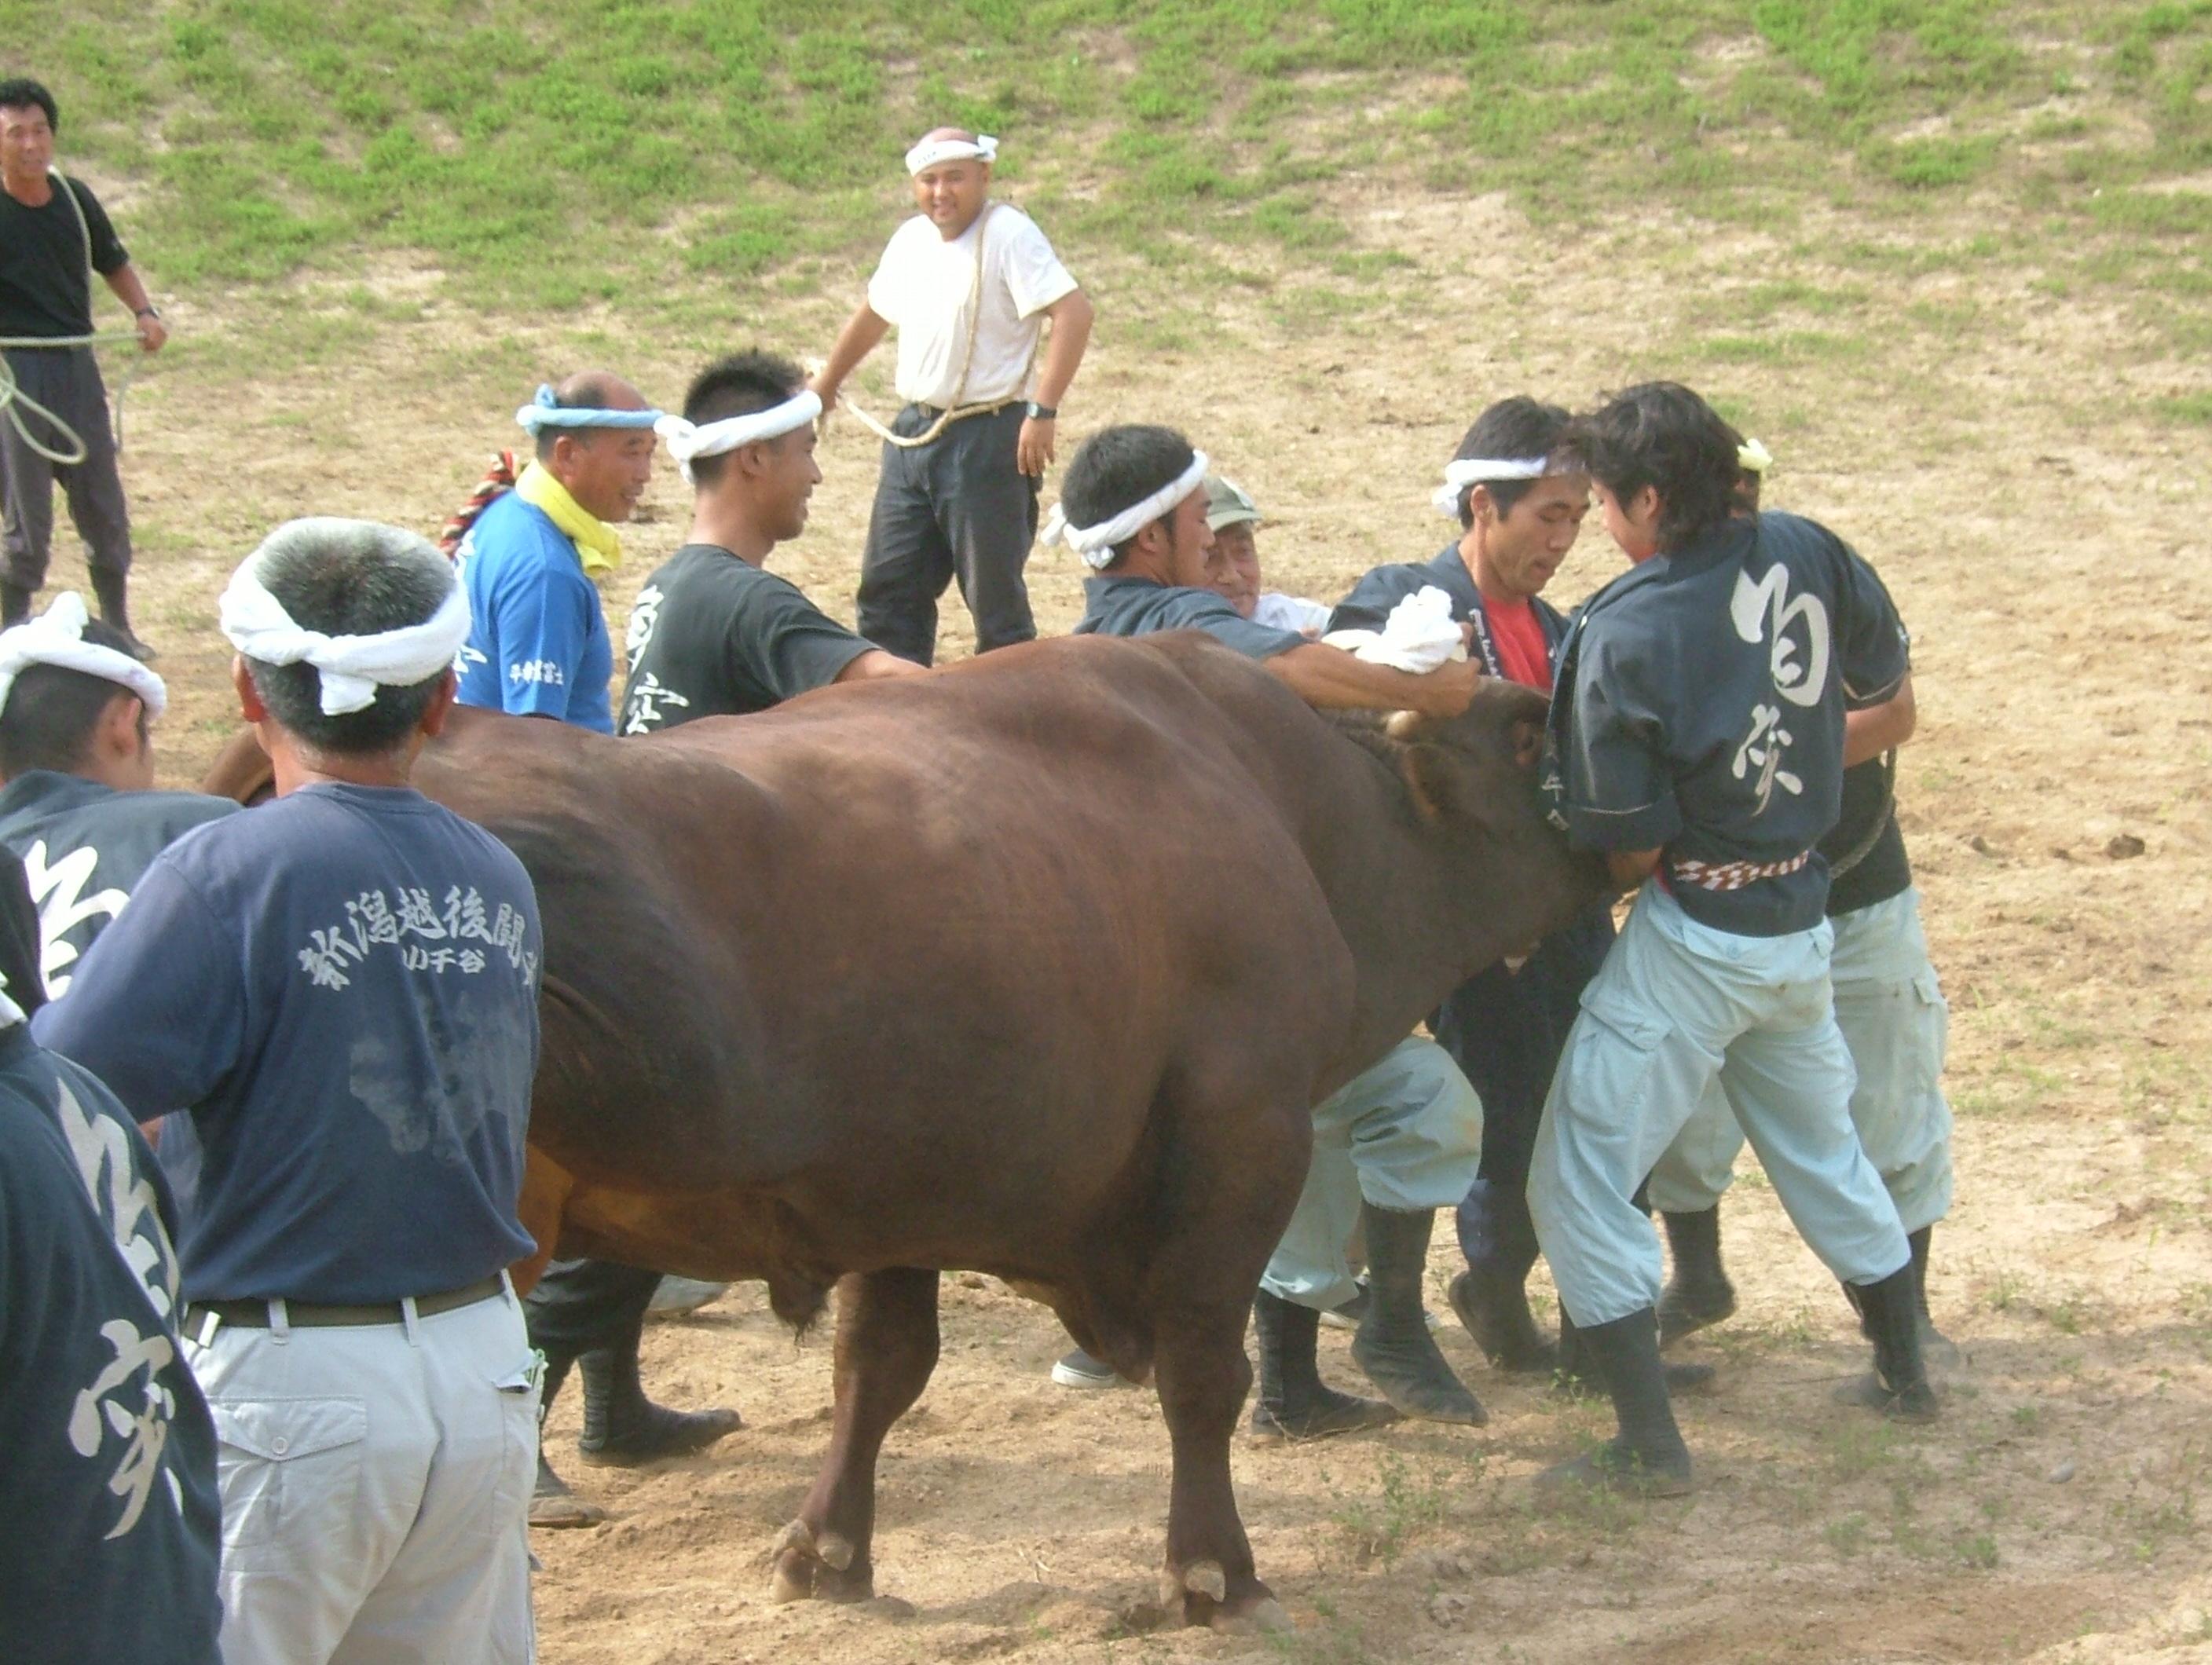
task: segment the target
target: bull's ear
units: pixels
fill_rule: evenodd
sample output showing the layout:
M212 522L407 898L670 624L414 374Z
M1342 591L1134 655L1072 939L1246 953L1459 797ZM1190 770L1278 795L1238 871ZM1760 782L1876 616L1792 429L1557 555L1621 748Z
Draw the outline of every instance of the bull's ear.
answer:
M1480 811L1472 772L1466 758L1447 745L1416 743L1408 745L1401 760L1401 772L1415 806L1425 820L1480 818Z
M1516 768L1534 769L1540 760L1546 737L1545 726L1530 719L1516 718L1510 724L1508 733L1511 754Z

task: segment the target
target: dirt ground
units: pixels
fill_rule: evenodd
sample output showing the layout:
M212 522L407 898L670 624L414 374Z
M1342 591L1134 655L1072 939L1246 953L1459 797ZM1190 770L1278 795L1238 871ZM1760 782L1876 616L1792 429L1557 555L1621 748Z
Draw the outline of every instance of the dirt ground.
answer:
M1677 372L1723 397L1778 453L1769 502L1825 518L1880 564L1914 629L1921 726L1899 784L1935 956L1952 1003L1959 1202L1936 1237L1936 1316L1967 1352L1940 1427L1899 1432L1831 1406L1828 1389L1863 1360L1845 1308L1753 1170L1731 1194L1725 1234L1743 1310L1687 1348L1721 1366L1717 1390L1680 1407L1702 1484L1689 1501L1538 1513L1528 1477L1599 1431L1601 1416L1494 1376L1454 1326L1443 1342L1493 1414L1479 1431L1413 1425L1311 1449L1236 1449L1235 1474L1261 1568L1299 1621L1295 1636L1242 1640L1161 1628L1151 1600L1166 1504L1167 1441L1149 1391L1065 1391L1045 1374L1066 1344L1048 1313L974 1275L947 1277L944 1360L921 1405L893 1432L882 1468L878 1589L901 1600L856 1610L768 1603L764 1551L799 1502L828 1431L828 1338L793 1345L751 1287L647 1334L647 1384L672 1404L738 1406L747 1428L703 1457L636 1473L581 1468L573 1394L550 1422L556 1460L614 1516L598 1531L538 1534L540 1638L550 1665L833 1659L856 1665L914 1660L2096 1660L2212 1657L2212 1573L2195 1506L2212 1473L2212 1118L2208 1117L2212 877L2212 574L2204 430L2159 425L2144 402L2203 381L2117 307L2053 299L2025 269L1995 281L1937 270L1888 277L1840 330L1850 350L1717 362L1695 346L1718 307L1756 282L1861 283L1810 254L1848 225L1702 236L1666 224L1610 239L1532 231L1496 200L1350 194L1339 204L1364 248L1407 257L1358 307L1297 293L1293 276L1178 292L1172 275L1090 262L1102 325L1069 408L1067 441L1117 417L1179 423L1258 496L1272 582L1328 599L1376 560L1426 558L1449 535L1425 498L1464 424L1489 398L1526 389L1572 403L1646 374ZM143 532L143 621L178 697L162 739L169 775L188 781L231 720L211 604L225 574L274 520L301 512L365 513L434 530L541 374L605 360L670 401L707 351L755 340L819 353L850 296L732 295L726 333L661 332L599 314L521 324L477 315L427 272L368 273L409 321L366 319L298 289L279 327L252 295L176 300L180 349L133 392L126 470ZM777 564L848 619L874 452L849 422L826 441L813 526ZM662 475L606 598L614 620L684 526L680 481ZM1031 569L1042 628L1064 631L1079 611L1074 562L1047 551ZM1576 601L1619 561L1594 520L1553 593ZM1455 1256L1442 1231L1430 1273L1437 1307ZM1355 1385L1341 1336L1329 1337L1324 1371ZM967 650L956 603L945 647Z

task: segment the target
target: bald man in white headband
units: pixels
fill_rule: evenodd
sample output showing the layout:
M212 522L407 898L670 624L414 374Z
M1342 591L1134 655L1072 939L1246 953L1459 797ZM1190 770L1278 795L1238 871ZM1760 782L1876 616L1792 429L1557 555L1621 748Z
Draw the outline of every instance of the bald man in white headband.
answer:
M1092 307L1028 216L989 197L996 138L941 127L926 135L906 155L919 212L891 238L866 292L811 386L826 407L834 406L847 377L894 326L899 332L896 390L904 406L887 429L866 421L885 441L857 601L859 633L891 652L925 666L934 659L938 600L956 577L973 618L979 653L1036 635L1023 574L1036 526L1038 484L1054 456L1059 406L1078 370L1093 320Z
M77 962L121 911L149 863L177 837L239 808L229 799L155 789L151 726L166 708L167 690L161 678L137 656L130 635L105 621L90 619L80 596L60 594L43 614L0 634L0 843L21 859L40 916L42 970L50 996L66 994Z
M142 1122L172 1113L159 1153L182 1204L180 1347L221 1433L222 1656L228 1665L381 1658L521 1665L533 1657L526 1510L536 1448L538 1365L504 1267L534 1248L516 1216L532 1080L544 945L531 879L501 842L410 787L413 763L449 714L469 613L445 557L413 533L364 522L317 518L281 526L237 572L221 604L239 700L273 763L276 799L182 838L151 864L125 912L86 954L73 990L33 1020L40 1042L91 1069Z

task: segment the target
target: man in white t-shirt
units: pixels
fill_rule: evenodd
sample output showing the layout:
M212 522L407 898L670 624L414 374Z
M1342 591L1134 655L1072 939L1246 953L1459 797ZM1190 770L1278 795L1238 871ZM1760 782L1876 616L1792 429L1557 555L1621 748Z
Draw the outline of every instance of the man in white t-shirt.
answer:
M927 666L934 658L938 599L956 577L974 620L978 653L1036 636L1023 571L1037 525L1037 489L1054 453L1056 408L1078 370L1094 311L1038 228L1018 209L988 197L996 139L945 127L927 134L906 155L920 213L895 233L856 310L811 386L829 409L846 378L891 329L898 329L896 389L904 406L884 434L883 460L856 601L859 633L891 653Z

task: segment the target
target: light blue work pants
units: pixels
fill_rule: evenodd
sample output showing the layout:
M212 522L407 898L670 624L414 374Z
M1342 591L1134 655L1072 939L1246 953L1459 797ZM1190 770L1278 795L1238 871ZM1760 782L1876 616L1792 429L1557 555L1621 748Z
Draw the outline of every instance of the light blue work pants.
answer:
M1623 933L1587 990L1544 1108L1528 1194L1540 1243L1569 1317L1588 1328L1656 1305L1663 1266L1655 1227L1631 1198L1717 1081L1800 1234L1840 1280L1870 1284L1899 1271L1910 1260L1905 1231L1849 1117L1853 1066L1834 1018L1828 969L1833 935L1828 923L1777 938L1741 937L1697 924L1656 882L1646 881Z

